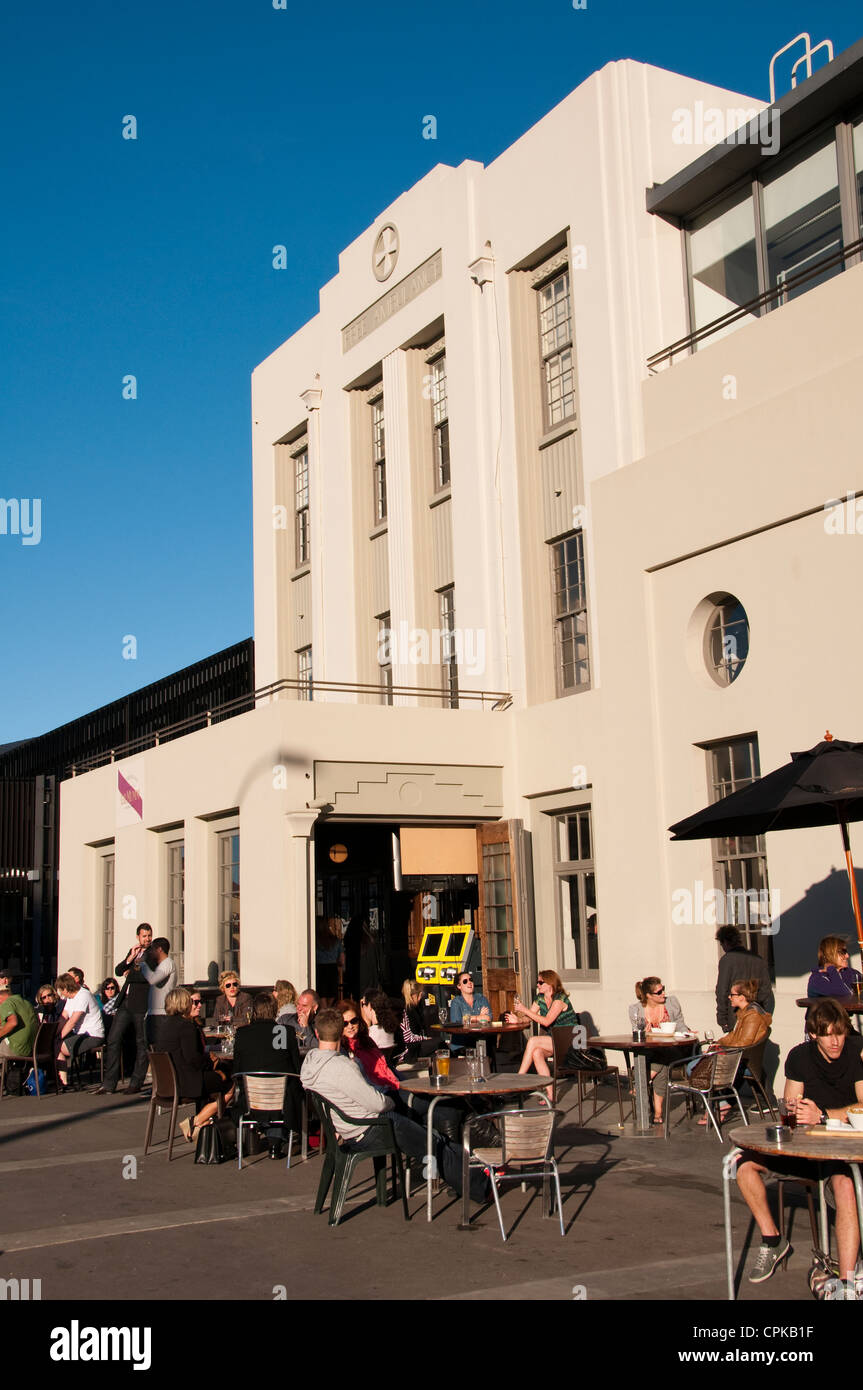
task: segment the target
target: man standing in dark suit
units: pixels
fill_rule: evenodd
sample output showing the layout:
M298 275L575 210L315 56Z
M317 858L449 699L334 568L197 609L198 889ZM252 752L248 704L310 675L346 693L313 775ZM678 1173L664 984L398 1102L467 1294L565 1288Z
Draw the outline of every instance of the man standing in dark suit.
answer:
M106 1049L105 1071L103 1085L98 1088L97 1094L114 1093L117 1087L124 1036L130 1029L134 1029L136 1050L134 1066L127 1089L127 1094L135 1094L141 1091L148 1067L146 1025L150 987L140 968L153 939L152 927L147 923L140 923L136 934L137 940L124 959L115 968L115 976L126 976L118 1001Z
M296 1032L292 1026L276 1023L276 1002L271 993L262 992L255 997L252 1010L252 1022L237 1029L234 1045L233 1067L235 1076L245 1072L299 1073L300 1066ZM291 1081L286 1092L284 1119L287 1127L298 1128L302 1101L299 1081ZM266 1129L271 1159L281 1158L282 1127L266 1123L269 1112L261 1112L261 1123Z

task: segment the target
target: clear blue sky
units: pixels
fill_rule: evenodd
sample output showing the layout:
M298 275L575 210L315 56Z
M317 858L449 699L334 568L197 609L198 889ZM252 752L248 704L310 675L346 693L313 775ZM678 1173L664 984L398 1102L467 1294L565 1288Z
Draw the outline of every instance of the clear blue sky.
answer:
M274 9L272 0L4 1L0 16L0 497L41 498L42 538L37 546L0 534L0 744L44 731L253 633L249 379L252 368L317 310L317 289L336 272L338 252L435 163L492 159L595 69L629 56L766 99L769 56L802 29L833 40L837 54L863 30L848 0L697 3L688 0L594 0L574 11L571 0L404 0L385 8L336 0ZM272 269L272 246L288 247L290 269ZM138 400L122 400L122 378L137 376ZM437 116L438 140L422 139L422 117ZM122 117L137 118L138 140L122 139ZM137 637L137 660L121 656L127 633Z

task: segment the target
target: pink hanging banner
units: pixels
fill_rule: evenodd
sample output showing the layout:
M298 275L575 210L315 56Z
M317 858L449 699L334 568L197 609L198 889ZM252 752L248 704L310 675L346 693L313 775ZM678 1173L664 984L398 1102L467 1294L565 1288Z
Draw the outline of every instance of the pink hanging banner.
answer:
M140 792L130 784L118 769L118 790L121 796L136 813L139 818L143 819L143 804Z

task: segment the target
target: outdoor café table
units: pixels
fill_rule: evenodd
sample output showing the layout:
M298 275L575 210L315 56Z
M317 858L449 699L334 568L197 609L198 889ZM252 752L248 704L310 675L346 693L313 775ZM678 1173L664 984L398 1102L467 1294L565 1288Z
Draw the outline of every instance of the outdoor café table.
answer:
M588 1038L588 1047L623 1051L629 1069L629 1053L636 1055L631 1069L634 1081L635 1097L635 1123L633 1135L637 1137L652 1134L646 1056L648 1052L669 1051L669 1065L685 1059L697 1051L698 1035L683 1038L653 1032L641 1043L633 1040L631 1034L608 1036L596 1036Z
M504 1023L481 1025L431 1024L431 1031L465 1039L473 1037L483 1039L496 1038L503 1034L522 1032L530 1026L532 1020L527 1020L523 1023ZM495 1051L489 1053L491 1068L496 1069Z
M859 1166L863 1161L863 1131L834 1131L822 1126L801 1127L795 1130L793 1137L780 1143L767 1139L767 1124L754 1124L731 1129L728 1137L733 1149L724 1157L722 1166L728 1295L729 1301L735 1301L730 1209L730 1184L734 1179L743 1148L776 1158L794 1157L811 1161L815 1168L819 1185L821 1246L824 1252L829 1253L829 1239L825 1193L825 1181L819 1164L829 1161L841 1161L848 1164L854 1183L861 1237L863 1243L863 1184Z
M434 1174L433 1115L438 1101L450 1098L523 1096L527 1093L537 1095L545 1105L549 1104L541 1077L498 1072L483 1081L471 1081L466 1077L446 1078L439 1087L426 1076L401 1080L400 1090L408 1094L430 1096L431 1102L427 1115L427 1221L432 1222L432 1187ZM469 1214L469 1196L467 1180L465 1176L463 1225L467 1226Z
M841 1005L851 1017L852 1024L856 1026L858 1033L860 1029L860 1015L863 1015L863 1000L859 1000L851 996L812 996L799 998L795 1001L797 1006L804 1009L824 998L830 998Z

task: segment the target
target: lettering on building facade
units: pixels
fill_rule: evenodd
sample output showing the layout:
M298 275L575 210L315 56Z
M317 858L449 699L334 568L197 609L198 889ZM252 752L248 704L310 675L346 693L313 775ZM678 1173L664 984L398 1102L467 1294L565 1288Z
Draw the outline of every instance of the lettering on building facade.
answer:
M439 279L442 274L442 252L438 251L342 329L342 353L348 351Z

